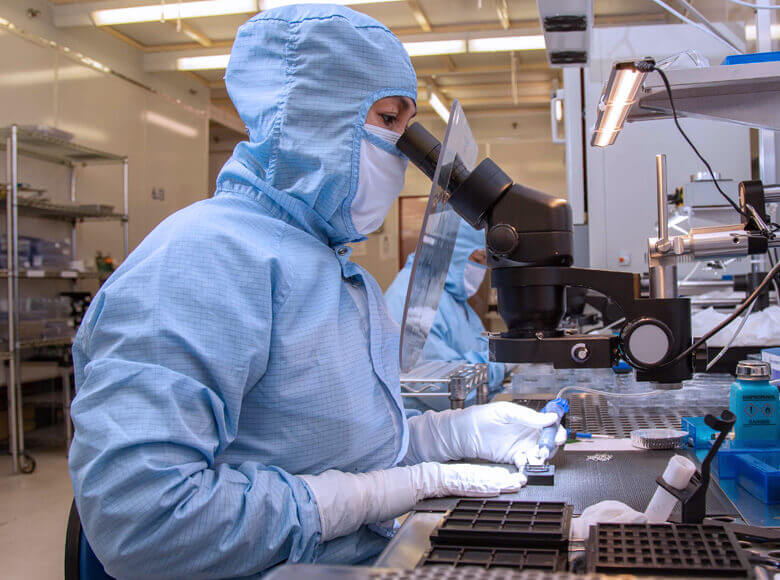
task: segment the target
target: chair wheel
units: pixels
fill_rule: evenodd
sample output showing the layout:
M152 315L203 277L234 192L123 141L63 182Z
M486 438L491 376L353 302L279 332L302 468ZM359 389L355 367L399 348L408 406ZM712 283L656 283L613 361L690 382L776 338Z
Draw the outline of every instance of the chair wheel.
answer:
M34 472L36 468L36 462L33 457L26 453L22 453L18 458L18 463L19 469L22 473L26 474L30 474Z

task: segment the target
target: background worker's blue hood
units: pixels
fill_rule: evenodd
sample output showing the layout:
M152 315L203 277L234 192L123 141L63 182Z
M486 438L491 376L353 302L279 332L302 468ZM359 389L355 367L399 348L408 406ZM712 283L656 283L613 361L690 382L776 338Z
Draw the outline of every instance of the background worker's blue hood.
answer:
M330 246L364 239L352 223L350 209L357 187L361 141L365 134L363 127L368 110L376 100L389 96L406 96L416 100L417 80L409 58L400 41L378 21L342 6L324 5L296 5L261 12L239 28L225 75L227 90L249 132L249 141L237 145L231 158L222 169L217 182L217 192L249 194L272 204L276 216L319 237Z
M461 301L466 301L469 297L466 292L464 282L464 270L469 257L476 249L485 249L485 236L484 231L478 231L462 220L458 232L445 284L445 289L457 299Z

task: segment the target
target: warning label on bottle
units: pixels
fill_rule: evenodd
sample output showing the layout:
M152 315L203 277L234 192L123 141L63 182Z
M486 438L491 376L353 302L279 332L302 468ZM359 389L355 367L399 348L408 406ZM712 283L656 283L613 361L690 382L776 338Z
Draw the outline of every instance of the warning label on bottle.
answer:
M745 401L752 401L756 402L765 401L772 401L776 399L776 397L774 397L770 394L745 394L741 397Z

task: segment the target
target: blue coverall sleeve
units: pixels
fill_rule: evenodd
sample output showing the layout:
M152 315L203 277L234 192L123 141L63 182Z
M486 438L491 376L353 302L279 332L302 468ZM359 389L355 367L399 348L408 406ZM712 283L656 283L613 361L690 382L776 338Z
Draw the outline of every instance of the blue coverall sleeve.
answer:
M449 346L452 340L447 337L447 332L440 320L441 312L439 312L425 344L423 353L426 360L462 361L474 364L481 363L489 363L489 385L491 392L497 392L502 385L505 377L505 367L504 363L489 362L486 342L483 338L479 341L485 343L485 350L473 350L462 353Z
M504 380L506 371L506 367L504 363L490 362L487 356L487 351L478 351L474 350L468 352L463 355L464 359L470 363L489 363L489 373L490 371L489 385L492 390L500 388Z
M261 388L268 357L274 307L284 300L284 281L272 260L263 261L227 231L198 240L198 234L154 238L144 243L161 245L137 260L132 256L96 296L73 346L78 391L71 410L76 432L69 460L76 500L87 539L109 574L119 578L206 578L251 575L282 561L312 561L322 536L316 504L303 481L279 468L248 462L233 467L218 461L218 456L235 438L244 395L250 388Z

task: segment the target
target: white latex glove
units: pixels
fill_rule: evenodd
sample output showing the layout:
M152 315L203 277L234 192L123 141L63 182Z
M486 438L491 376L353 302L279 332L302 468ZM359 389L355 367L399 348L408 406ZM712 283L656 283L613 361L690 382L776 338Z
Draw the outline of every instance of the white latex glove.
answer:
M542 429L555 423L559 417L553 413L540 413L510 402L503 401L480 405L476 405L463 410L451 410L438 412L428 411L422 415L410 418L408 422L410 435L408 451L403 463L407 465L427 461L443 462L456 460L476 458L498 463L515 464L520 470L526 463L539 464L543 462L539 454L538 440ZM555 441L558 446L563 445L567 437L565 428L559 427Z
M356 474L330 470L315 476L306 475L300 476L308 485L317 503L322 530L322 542L355 532L363 525L383 522L408 512L417 503L425 498L452 496L479 497L492 497L504 492L516 492L528 481L522 473L512 473L503 467L462 464L421 463L411 466Z
M639 512L620 502L611 500L601 502L593 505L585 509L580 517L574 518L572 520L570 531L570 538L584 540L588 538L590 531L590 527L598 523L647 523L647 518L644 513Z

